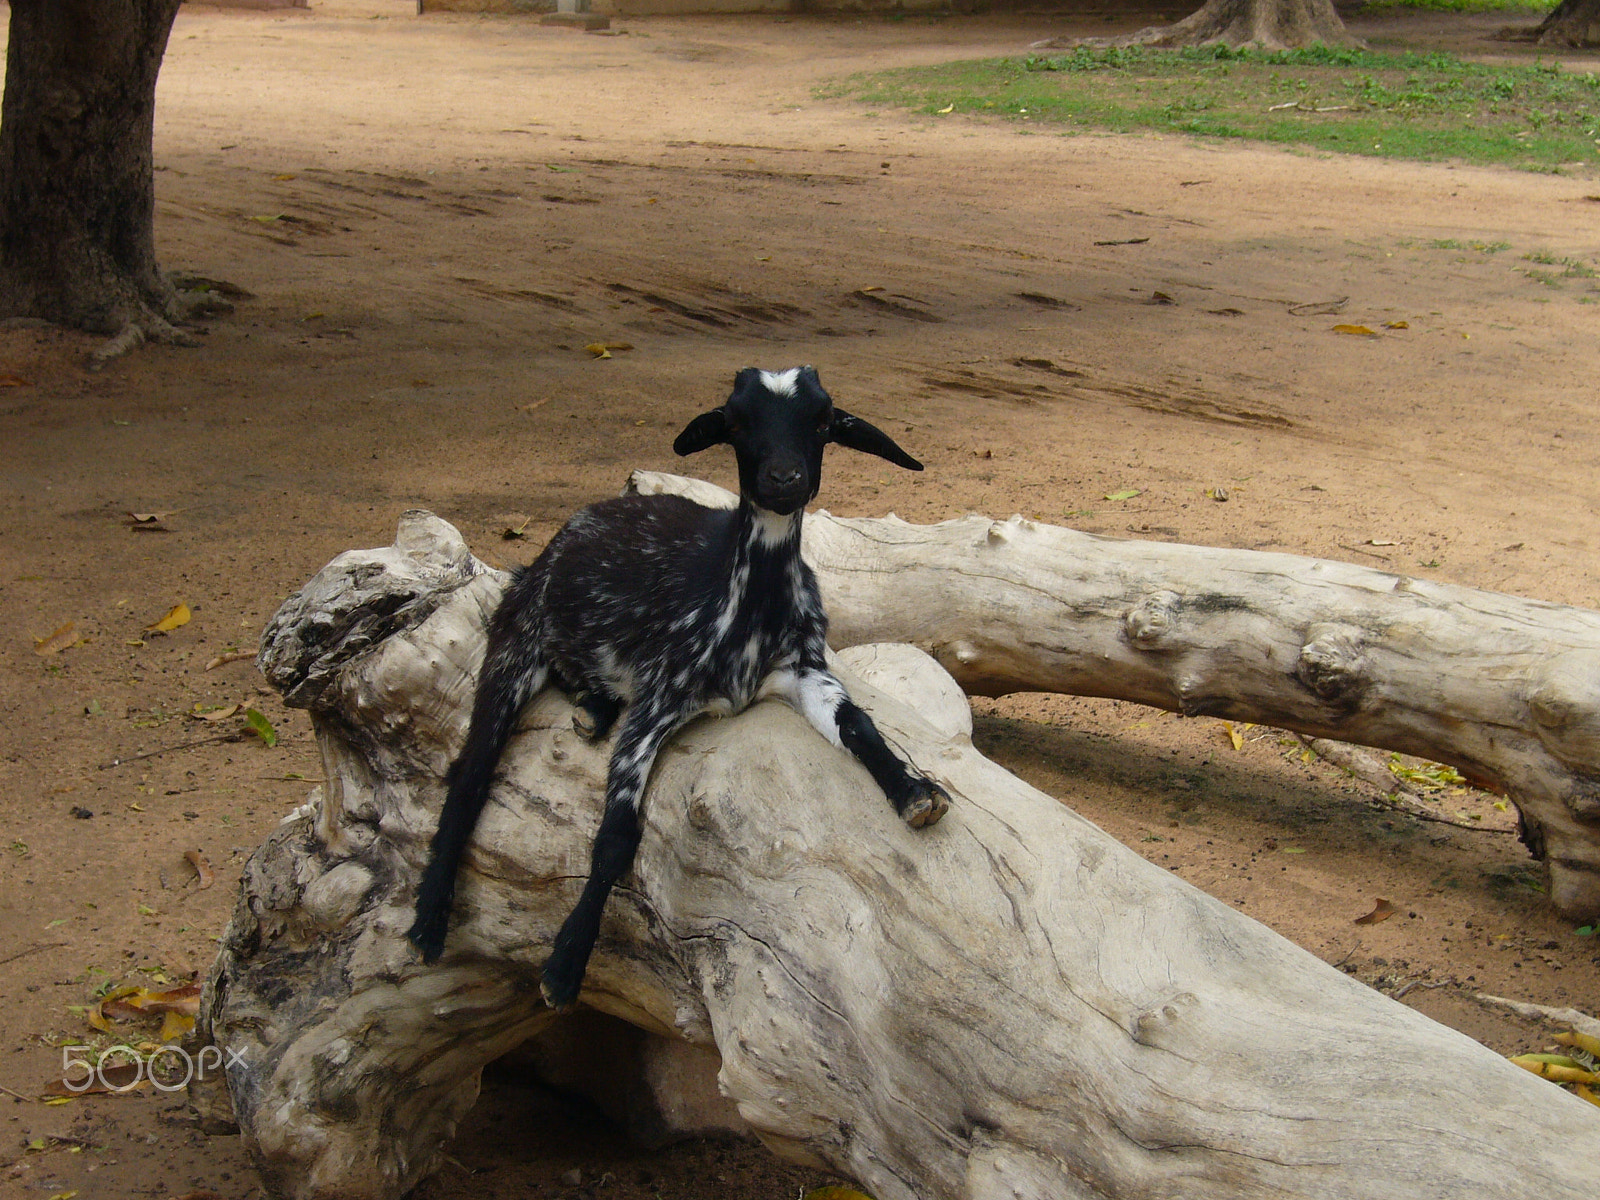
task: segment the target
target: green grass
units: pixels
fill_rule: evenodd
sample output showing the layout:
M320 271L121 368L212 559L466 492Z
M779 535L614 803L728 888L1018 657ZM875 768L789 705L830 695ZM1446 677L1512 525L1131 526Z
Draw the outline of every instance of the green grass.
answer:
M1565 72L1555 65L1488 66L1440 53L1395 55L1320 47L1276 53L1211 47L1172 50L1079 48L1059 55L962 62L855 76L830 89L829 95L925 112L991 115L1060 129L1149 130L1300 145L1323 150L1403 159L1471 161L1550 171L1566 164L1600 164L1600 76Z

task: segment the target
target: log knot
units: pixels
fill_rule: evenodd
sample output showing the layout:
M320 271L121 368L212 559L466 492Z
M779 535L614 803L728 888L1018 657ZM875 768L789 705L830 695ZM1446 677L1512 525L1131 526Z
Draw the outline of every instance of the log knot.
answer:
M1124 631L1130 643L1141 650L1154 651L1165 648L1175 628L1183 600L1175 591L1163 590L1148 595L1128 611L1124 619Z
M1362 630L1354 626L1336 623L1318 623L1309 627L1295 670L1295 677L1325 702L1347 708L1358 706L1369 687Z
M1600 653L1584 650L1572 650L1542 659L1528 687L1527 702L1536 732L1545 749L1569 768L1584 770L1600 759Z
M1175 994L1161 1004L1134 1014L1130 1023L1130 1035L1136 1043L1154 1048L1166 1048L1182 1040L1178 1027L1183 1018L1200 1003L1195 993L1185 991Z

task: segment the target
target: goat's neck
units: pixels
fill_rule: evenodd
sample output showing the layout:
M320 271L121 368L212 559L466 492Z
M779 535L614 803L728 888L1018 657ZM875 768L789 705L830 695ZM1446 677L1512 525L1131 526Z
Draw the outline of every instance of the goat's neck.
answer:
M787 573L791 564L798 559L803 508L788 515L782 515L760 507L746 498L741 498L735 521L735 533L730 565L736 576L744 576L735 582L750 583L752 575L773 572Z

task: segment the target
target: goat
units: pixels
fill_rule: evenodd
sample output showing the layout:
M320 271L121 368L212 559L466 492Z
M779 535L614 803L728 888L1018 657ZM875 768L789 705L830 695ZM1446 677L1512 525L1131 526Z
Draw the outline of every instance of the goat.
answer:
M799 556L803 508L818 494L823 447L830 441L920 472L923 466L875 426L836 407L811 366L775 372L744 368L724 405L695 417L673 442L680 457L724 443L734 448L741 485L737 509L715 510L677 496L627 496L598 503L575 513L530 566L518 570L491 620L464 748L449 769L447 795L417 895L416 920L407 935L429 963L442 953L461 856L488 795L496 765L523 705L549 681L575 698L574 729L595 742L623 718L610 758L603 817L592 848L591 872L542 970L541 991L548 1005L561 1011L574 1005L599 929L602 908L614 884L632 865L640 839L639 804L656 755L666 739L700 714L731 715L770 695L788 702L832 743L848 750L864 765L902 819L915 828L936 823L951 803L944 789L900 759L824 663L826 622L814 574Z

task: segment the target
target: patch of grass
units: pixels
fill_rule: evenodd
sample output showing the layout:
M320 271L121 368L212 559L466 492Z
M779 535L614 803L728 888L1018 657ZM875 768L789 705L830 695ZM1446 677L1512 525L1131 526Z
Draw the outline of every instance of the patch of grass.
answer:
M1057 55L961 62L856 76L828 90L832 96L926 112L990 115L1069 129L1150 130L1301 145L1322 150L1401 159L1470 161L1550 171L1568 164L1600 164L1600 75L1568 73L1554 65L1498 66L1471 63L1443 53L1393 55L1321 46L1281 53L1217 47L1166 50L1082 47Z
M1429 248L1446 250L1471 251L1486 255L1498 253L1510 248L1510 243L1505 241L1487 242L1476 241L1465 242L1453 239L1433 239L1428 244Z

